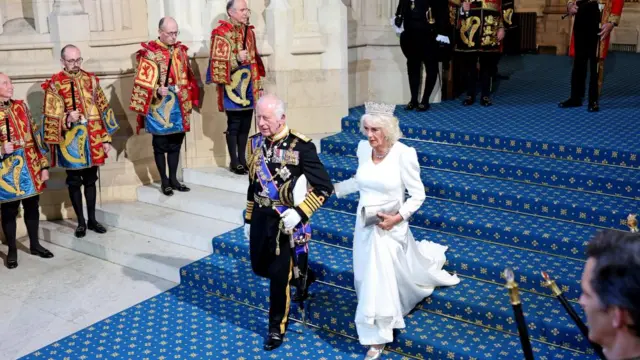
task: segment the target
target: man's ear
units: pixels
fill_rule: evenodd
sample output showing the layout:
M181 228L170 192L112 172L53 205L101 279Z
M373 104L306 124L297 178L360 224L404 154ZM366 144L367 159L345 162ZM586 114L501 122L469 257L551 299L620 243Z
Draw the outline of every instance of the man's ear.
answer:
M611 317L611 323L612 327L616 329L624 328L629 324L631 320L627 311L617 306L612 306L610 311Z

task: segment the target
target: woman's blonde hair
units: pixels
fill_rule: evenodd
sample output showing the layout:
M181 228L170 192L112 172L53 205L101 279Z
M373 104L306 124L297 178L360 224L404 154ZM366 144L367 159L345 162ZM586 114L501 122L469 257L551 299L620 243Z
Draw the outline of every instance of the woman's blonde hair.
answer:
M365 120L370 126L382 128L381 129L390 147L402 137L402 133L399 126L399 121L397 117L391 115L379 114L364 114L360 120L360 130L362 134L366 136L366 132L364 126Z

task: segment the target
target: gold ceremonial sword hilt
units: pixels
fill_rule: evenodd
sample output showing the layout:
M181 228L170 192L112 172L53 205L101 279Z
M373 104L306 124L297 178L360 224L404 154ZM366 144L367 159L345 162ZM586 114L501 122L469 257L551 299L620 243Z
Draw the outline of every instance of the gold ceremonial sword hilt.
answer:
M561 295L562 295L563 292L561 290L555 282L555 281L550 278L549 274L543 271L541 271L542 277L543 277L545 281L544 280L543 286L548 288L552 291L553 295L557 297Z
M506 285L504 286L508 289L510 300L512 305L521 305L521 300L519 294L518 285L515 281L515 276L513 270L510 268L506 268L503 274L506 280Z

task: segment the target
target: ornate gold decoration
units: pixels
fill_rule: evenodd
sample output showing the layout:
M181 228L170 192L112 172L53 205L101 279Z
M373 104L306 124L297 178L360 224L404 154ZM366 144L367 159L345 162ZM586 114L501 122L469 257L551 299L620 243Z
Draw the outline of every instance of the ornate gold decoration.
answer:
M250 84L251 80L251 73L249 68L243 68L233 73L231 77L231 83L225 86L225 91L230 100L237 104L243 106L247 106L251 103L248 98L247 90ZM240 95L238 96L233 90L237 88L240 85Z
M473 40L474 37L481 24L480 17L474 16L466 19L462 21L460 36L462 40L467 46L472 47L476 46Z

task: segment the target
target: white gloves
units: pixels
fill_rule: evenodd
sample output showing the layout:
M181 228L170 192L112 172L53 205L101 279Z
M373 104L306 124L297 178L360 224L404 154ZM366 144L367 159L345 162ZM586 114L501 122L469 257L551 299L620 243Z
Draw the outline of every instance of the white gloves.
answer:
M293 209L289 209L280 215L283 222L285 229L288 231L292 230L302 219L300 215Z
M450 41L448 36L441 35L437 35L436 40L436 41L447 44L450 44Z
M244 227L244 234L246 239L249 240L250 240L250 224L245 224Z

